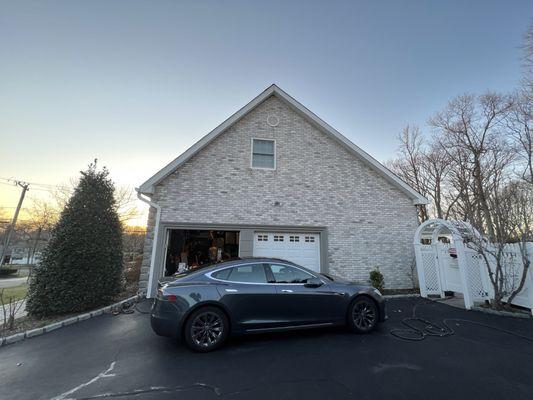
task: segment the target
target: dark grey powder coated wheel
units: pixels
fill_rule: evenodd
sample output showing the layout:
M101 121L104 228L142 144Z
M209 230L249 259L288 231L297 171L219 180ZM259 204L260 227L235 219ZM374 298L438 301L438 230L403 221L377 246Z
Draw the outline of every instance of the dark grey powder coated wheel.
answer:
M355 300L352 305L350 311L348 324L353 331L360 333L365 333L371 331L376 326L378 319L378 312L375 304L370 298L362 297Z
M198 310L191 315L185 327L184 337L187 344L192 350L203 352L207 352L215 349L221 345L228 335L229 325L227 318L224 313L217 308L213 307L206 307Z

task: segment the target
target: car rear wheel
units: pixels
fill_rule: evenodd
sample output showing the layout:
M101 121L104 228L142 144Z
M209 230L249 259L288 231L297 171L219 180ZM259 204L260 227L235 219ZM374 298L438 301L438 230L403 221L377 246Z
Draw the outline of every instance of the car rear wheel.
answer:
M348 315L348 326L353 332L360 333L367 333L374 329L378 321L378 311L376 305L373 300L367 297L358 297L351 305Z
M184 339L188 347L193 350L199 352L209 352L221 346L227 337L229 332L229 321L225 314L219 309L215 307L204 307L194 311L187 321L184 330Z

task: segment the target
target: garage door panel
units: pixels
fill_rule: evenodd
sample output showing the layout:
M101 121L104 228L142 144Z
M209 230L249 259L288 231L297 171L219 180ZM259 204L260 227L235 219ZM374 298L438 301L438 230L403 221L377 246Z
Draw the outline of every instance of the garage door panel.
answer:
M265 232L256 232L254 236L254 244L253 255L259 257L268 257L285 259L315 271L320 272L320 235L315 233L295 233Z

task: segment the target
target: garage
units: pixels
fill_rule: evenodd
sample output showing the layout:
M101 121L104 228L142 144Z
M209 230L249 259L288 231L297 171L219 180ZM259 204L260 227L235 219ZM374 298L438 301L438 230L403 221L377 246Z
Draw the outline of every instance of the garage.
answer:
M166 254L164 266L164 276L169 276L181 271L195 269L207 265L232 259L237 258L239 254L239 246L240 232L228 230L205 230L183 229L170 229L167 231L166 248Z
M255 232L254 236L253 251L253 255L257 257L271 257L285 259L305 267L316 272L320 272L320 234L316 233L276 232Z

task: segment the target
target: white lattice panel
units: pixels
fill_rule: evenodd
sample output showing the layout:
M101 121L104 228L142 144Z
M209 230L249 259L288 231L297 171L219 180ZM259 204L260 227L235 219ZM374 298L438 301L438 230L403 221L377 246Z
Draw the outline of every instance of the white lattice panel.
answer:
M434 250L430 245L428 248L421 251L421 255L425 280L425 284L428 294L440 294L439 275L438 276L437 265Z
M466 267L465 273L467 282L468 290L473 300L482 299L487 297L486 291L484 287L480 269L482 266L480 263L480 256L476 251L466 250L465 253L466 263L465 267Z
M505 277L504 282L504 286L505 294L509 295L513 292L519 287L521 276L522 276L523 266L521 255L518 250L517 252L507 251L502 254L502 267L503 273Z

